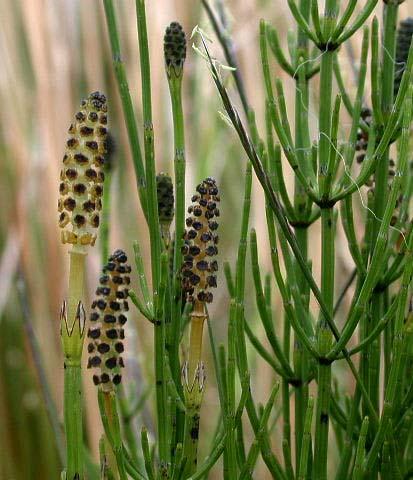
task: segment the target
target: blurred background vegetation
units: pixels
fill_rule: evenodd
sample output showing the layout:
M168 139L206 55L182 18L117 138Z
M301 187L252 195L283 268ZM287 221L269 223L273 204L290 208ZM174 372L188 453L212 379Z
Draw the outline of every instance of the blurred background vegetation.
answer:
M56 432L61 426L52 424L45 405L56 409L58 417L62 417L62 359L59 335L59 309L67 288L68 255L60 243L57 222L58 175L68 127L81 99L90 91L99 90L108 96L111 130L117 145L111 196L111 248L124 248L131 256L133 239L138 238L148 259L148 236L138 201L131 159L114 79L102 4L96 0L0 0L0 198L0 480L11 480L57 478L61 468ZM232 131L220 115L221 106L204 60L189 47L184 79L187 150L187 191L189 196L198 181L209 174L217 179L221 189L222 205L220 262L234 261L240 222L243 172L246 160ZM165 0L147 3L147 9L152 73L157 169L173 174L173 144L170 105L163 63L163 32L170 21L177 20L183 25L188 37L197 24L212 38L211 51L221 60L223 55L200 1ZM276 25L285 48L288 30L293 23L285 0L226 0L225 5L229 31L232 36L249 100L256 112L258 124L263 125L263 88L258 48L258 21L262 17ZM153 430L152 329L133 308L128 321L127 370L131 395L137 398L144 392L149 392L145 407L136 418L136 426L144 425ZM139 64L134 1L116 1L125 64L140 124ZM215 428L219 404L208 346L206 360L208 379L202 412L200 458L206 454L206 445ZM96 458L101 427L90 372L85 371L86 425L85 435L92 457ZM217 299L210 314L217 337L225 338L229 300L221 270ZM258 400L266 398L273 379L272 374L251 349L253 395ZM339 54L349 91L354 93L353 74L358 65L352 54L361 38L353 38L353 47ZM255 187L252 208L252 223L261 241L265 236L263 199L260 189ZM101 267L98 246L88 257L89 292L93 291ZM352 270L346 243L342 241L342 248L337 248L338 271L342 271L342 285ZM247 319L259 337L262 328L256 321L255 298L247 302ZM273 74L284 79L287 100L293 98L293 82L273 65ZM400 19L413 15L413 2L405 2L400 9ZM317 239L311 249L316 275L319 246ZM318 108L317 87L315 83L310 108ZM261 248L263 270L268 269L267 249ZM220 467L216 467L208 478L220 478ZM256 478L266 478L265 469L257 468ZM273 449L280 450L276 432L273 438ZM310 232L318 239L316 224ZM240 103L232 89L234 101ZM381 16L381 5L375 13Z

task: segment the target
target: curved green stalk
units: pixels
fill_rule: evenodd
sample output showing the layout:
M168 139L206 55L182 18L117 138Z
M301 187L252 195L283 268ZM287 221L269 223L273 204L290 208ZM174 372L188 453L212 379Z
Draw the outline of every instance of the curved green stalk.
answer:
M374 9L378 2L378 0L368 0L363 8L350 27L346 30L343 33L335 42L339 45L343 43L347 40L356 32L357 32L366 21ZM334 34L333 37L334 40Z
M272 51L274 56L277 60L278 64L282 67L284 71L292 77L295 75L295 71L293 67L289 62L285 56L281 48L277 32L277 30L268 24L266 27L266 32L269 45Z

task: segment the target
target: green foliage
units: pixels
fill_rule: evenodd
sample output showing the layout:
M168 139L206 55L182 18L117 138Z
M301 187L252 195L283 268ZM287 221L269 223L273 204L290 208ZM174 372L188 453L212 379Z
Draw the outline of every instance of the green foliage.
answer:
M410 478L413 467L413 315L412 311L413 227L409 217L413 183L410 173L413 105L413 55L411 18L399 24L400 1L383 1L383 20L377 19L379 0L348 1L287 0L295 26L285 42L278 28L265 19L256 25L261 73L249 72L264 93L264 101L254 109L230 30L223 2L201 2L225 57L220 63L218 47L197 28L194 40L204 76L217 90L227 125L217 127L210 138L199 128L195 153L203 163L198 171L213 176L220 162L204 161L215 147L223 156L228 138L238 143L237 160L231 159L227 183L236 183L242 192L230 208L230 198L222 195L221 210L232 211L219 227L235 258L221 258L229 300L217 316L205 289L216 286L216 246L213 216L221 215L214 202L219 200L215 180L208 178L199 186L185 221L187 173L185 85L193 80L186 71L189 54L184 31L177 21L168 25L164 39L165 87L169 88L173 143L168 152L167 174L155 175L162 160L155 150L155 136L168 136L155 130L148 28L144 0L135 0L142 112L137 114L122 53L126 50L118 16L122 7L112 0L102 1L111 55L115 87L120 101L123 119L114 115L109 128L125 122L142 216L138 239L134 242L135 264L131 277L139 288L121 290L137 308L131 314L153 331L153 346L145 364L144 386L121 384L117 357L111 385L104 388L109 370L95 378L99 416L104 431L99 443L100 467L96 465L82 421L85 404L80 357L83 334L76 345L76 363L65 350L64 386L66 453L58 416L44 369L45 364L22 294L23 324L45 406L34 418L21 401L32 387L30 375L13 366L17 380L1 379L0 411L33 423L29 430L21 426L7 442L8 453L20 442L23 461L17 463L10 454L0 472L9 478L53 477L60 467L65 480L103 479L176 480L208 478L212 471L225 480L264 478L295 480ZM106 263L115 216L111 210L112 186L125 165L117 149L105 174L100 257ZM71 315L81 327L88 307L83 299L84 259L73 257L70 281ZM0 367L6 371L11 359L23 350L22 335L11 311L0 340ZM353 89L342 63L354 38L359 39ZM202 415L212 382L217 386L216 426ZM261 228L254 224L253 178L262 193L263 205L256 205L263 218ZM202 121L209 126L208 111L194 81L194 100L201 105ZM40 440L51 444L33 464L33 449ZM351 263L348 279L338 260L347 253ZM89 365L99 368L100 357L94 355ZM256 365L257 357L265 368L265 376ZM132 202L123 208L131 216ZM209 337L202 334L205 321ZM143 254L149 244L148 262ZM51 428L46 428L46 412Z

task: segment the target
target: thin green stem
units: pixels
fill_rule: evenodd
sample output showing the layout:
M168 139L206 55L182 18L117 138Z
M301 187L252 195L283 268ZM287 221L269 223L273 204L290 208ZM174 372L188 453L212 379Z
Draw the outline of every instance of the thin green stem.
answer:
M172 373L176 382L179 383L179 338L182 327L181 322L181 310L182 306L181 293L180 270L182 263L182 255L181 251L182 241L185 225L185 149L184 126L182 100L182 76L177 77L173 74L168 80L171 100L174 130L174 144L175 200L175 236L173 266L173 287L171 299L172 301L171 350L170 356Z
M357 32L366 21L376 6L379 0L368 0L363 8L350 27L344 31L342 35L337 39L335 43L339 45L343 43L347 40L356 32Z
M81 367L80 363L75 362L73 363L65 362L64 377L64 416L65 424L67 465L66 474L67 480L83 480L83 441L82 418L82 386Z
M154 336L155 356L154 360L156 389L156 405L157 409L158 441L159 456L161 461L167 462L170 457L170 446L168 436L168 413L167 390L167 386L165 368L165 337L166 333L164 312L163 308L168 275L168 256L167 252L163 252L161 256L161 277L159 286L157 306L155 313L155 329Z
M134 165L137 184L140 199L143 212L147 219L146 190L146 177L140 145L135 115L126 75L125 66L121 56L119 35L117 27L115 10L113 4L113 0L104 0L104 7L110 42L112 51L113 63L116 78L120 97L131 150Z
M125 466L126 460L124 454L124 450L121 437L120 424L117 408L115 392L104 392L99 389L98 394L98 400L100 413L106 436L110 444L116 459L117 466L120 480L127 480L126 468Z
M369 471L374 468L377 461L377 455L385 438L387 432L391 425L391 417L397 391L398 378L401 373L401 362L403 350L403 339L404 335L403 328L408 291L413 271L413 262L410 260L406 265L403 275L401 286L400 295L394 326L393 355L388 379L386 387L384 404L380 424L370 451L368 454L364 463L364 471ZM390 198L394 196L395 192L400 187L401 179L406 173L409 144L408 140L412 116L412 105L413 85L410 85L408 95L403 114L403 123L398 168L398 172L392 183ZM411 236L407 252L408 257L411 258L413 254L413 238Z
M328 439L329 421L329 407L331 392L331 365L320 362L318 366L317 384L318 388L316 407L316 424L314 454L313 473L314 479L327 480ZM334 304L334 268L335 262L334 253L335 224L334 213L333 209L323 209L321 213L322 225L322 257L321 290L325 301L332 315ZM325 318L321 316L318 327L318 348L321 356L327 355L331 345L332 335Z
M147 193L147 209L151 251L151 262L152 284L155 308L159 313L163 307L163 301L161 289L165 289L167 280L165 273L161 276L161 239L158 215L154 145L154 136L152 116L151 91L151 82L148 39L146 21L145 0L136 0L136 8L140 59L142 94L144 138L145 166ZM156 396L158 427L158 441L160 461L168 461L170 453L169 442L167 435L167 403L165 373L163 364L165 347L165 317L158 314L157 319L160 323L155 329L154 336L156 388ZM163 260L165 263L165 255L163 253Z
M145 4L145 0L136 0L137 21L140 59L142 91L143 119L145 163L145 173L147 192L147 207L148 221L151 249L151 264L153 291L157 291L160 278L160 264L161 238L158 217L158 208L156 182L154 145L154 135L152 117L151 90L151 83L148 40L147 34Z
M311 429L312 421L314 406L314 399L309 396L306 412L303 432L301 452L300 457L299 464L299 468L297 476L297 480L305 480L310 477L309 473L307 469L308 465L308 459L310 454L311 438Z
M145 469L148 476L148 480L155 480L156 479L153 463L153 461L150 450L147 429L144 427L142 427L141 432L141 441L142 449L145 465Z
M355 480L362 480L363 476L363 471L362 467L365 454L365 446L368 428L369 421L367 416L363 421L358 442L357 444L357 448L355 462L352 479Z

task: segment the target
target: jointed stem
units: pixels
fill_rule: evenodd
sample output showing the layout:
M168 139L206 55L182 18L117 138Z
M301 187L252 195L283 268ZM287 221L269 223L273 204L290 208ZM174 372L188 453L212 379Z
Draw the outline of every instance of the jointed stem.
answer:
M113 63L124 115L135 171L139 195L143 212L147 219L146 190L146 186L145 171L143 163L135 115L123 61L121 56L119 36L116 21L115 11L112 0L104 0L104 4L105 12L112 52Z
M67 461L66 477L71 480L79 478L83 480L83 448L82 407L81 359L83 346L85 322L83 307L85 274L85 264L86 252L76 249L72 249L70 256L69 288L67 310L63 307L61 319L61 333L64 356L64 415L66 439Z
M191 325L189 353L189 360L186 369L184 390L185 402L185 421L184 438L183 455L186 459L185 475L191 475L196 472L200 414L199 413L202 400L204 385L204 378L203 367L201 359L202 348L203 326L207 316L204 304L196 301L191 316Z
M64 413L66 440L67 462L66 476L67 480L83 480L83 441L82 418L82 401L81 368L80 363L72 363L66 362L64 372Z
M319 363L317 380L318 386L318 390L316 412L316 425L314 455L313 472L313 477L322 480L327 480L327 465L329 418L329 408L331 392L331 365ZM333 313L334 299L334 249L335 227L334 213L333 209L323 209L321 213L322 217L322 293L330 312ZM327 354L331 346L332 336L331 331L321 313L321 316L318 327L318 347L320 355L323 356Z
M152 117L151 90L151 82L148 40L146 23L145 0L136 0L137 21L139 45L141 73L144 137L145 167L147 194L147 205L148 223L151 247L151 265L154 303L158 314L164 309L162 305L163 299L160 295L161 269L161 238L158 217L158 203L157 199L153 126ZM165 319L158 315L158 324L155 328L154 336L156 388L156 400L157 404L159 455L161 461L168 461L170 452L167 436L167 403L165 373L163 363L165 356Z
M309 135L308 113L309 103L309 81L306 77L306 67L305 61L308 57L308 37L298 26L297 31L297 50L295 62L295 67L298 74L296 78L295 113L295 145L299 162L310 178L316 178L311 163L311 147ZM295 397L295 437L296 469L298 472L304 433L305 413L307 409L308 395L308 383L304 380L308 375L308 361L309 355L296 332L294 342L294 369L298 378L302 380L301 384L294 389ZM308 227L304 226L308 221L308 213L311 203L300 181L295 176L294 195L294 205L296 217L303 222L303 226L295 227L295 232L298 244L305 260L307 259L308 249ZM306 280L299 266L295 264L295 277L302 299L306 297L309 290ZM310 16L310 0L301 0L299 7L304 18L308 20ZM291 327L290 322L286 321L285 326L286 332ZM308 303L304 301L304 309L308 313Z
M169 79L169 86L171 98L174 129L174 156L175 190L175 239L173 264L172 307L172 326L171 324L172 338L170 339L171 349L171 370L178 385L179 383L179 357L178 353L179 343L179 339L181 332L181 310L182 306L180 278L179 272L182 262L182 255L181 251L182 241L185 225L185 150L184 127L182 101L182 77L179 78L173 77Z

